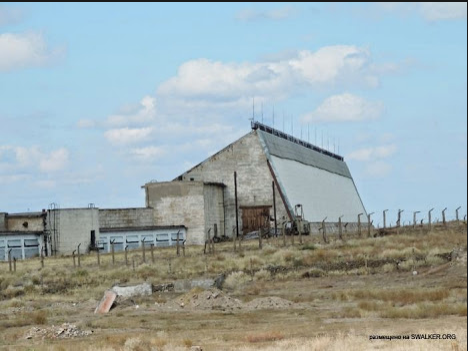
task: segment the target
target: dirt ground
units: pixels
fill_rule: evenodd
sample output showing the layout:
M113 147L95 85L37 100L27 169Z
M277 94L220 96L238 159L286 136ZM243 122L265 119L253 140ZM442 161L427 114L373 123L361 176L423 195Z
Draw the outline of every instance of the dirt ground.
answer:
M84 303L76 303L58 300L43 307L56 317L51 319L60 325L60 319L78 325L83 333L76 336L46 335L39 333L29 339L31 328L12 327L2 333L2 348L16 350L55 347L66 350L98 347L103 347L107 342L116 349L125 346L118 344L133 335L143 338L158 338L168 340L180 340L182 345L200 345L205 350L234 350L244 346L251 336L268 332L280 334L282 339L301 338L312 338L322 335L349 334L367 341L370 335L408 335L414 333L436 334L443 333L457 333L466 328L467 317L446 316L435 319L394 319L371 317L342 317L339 313L354 303L334 300L332 295L340 291L381 288L382 284L392 288L407 288L448 286L454 288L466 288L466 269L463 276L462 268L447 266L432 273L428 270L416 276L406 272L381 275L313 278L286 282L266 282L262 284L260 293L256 296L242 295L231 295L215 289L193 291L177 296L173 293L164 293L127 304L118 305L107 315L93 315L98 300L90 300ZM443 349L450 350L452 344L442 340L434 340ZM13 310L7 311L13 315L24 312ZM254 343L259 347L272 341ZM466 340L466 333L457 337ZM373 348L370 340L368 347Z
M22 299L3 301L0 316L0 350L197 350L196 345L205 351L226 350L375 350L466 350L467 332L466 302L467 296L466 246L456 260L408 271L395 271L372 274L349 274L318 276L311 274L294 275L290 278L258 280L252 278L236 289L196 288L184 293L155 291L151 296L134 298L121 301L107 314L93 314L100 298L86 298L86 290L77 295L58 294L46 297L25 295ZM404 337L424 333L425 340L370 340L371 336ZM414 311L418 315L399 315L406 310ZM424 315L425 309L434 309L433 314Z

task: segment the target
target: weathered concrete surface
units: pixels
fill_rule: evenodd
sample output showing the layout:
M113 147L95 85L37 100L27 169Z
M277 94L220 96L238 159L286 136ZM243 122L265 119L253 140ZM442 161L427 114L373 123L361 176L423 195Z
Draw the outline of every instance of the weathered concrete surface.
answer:
M204 243L205 239L204 195L204 186L203 182L163 182L159 183L150 183L145 186L147 197L147 206L154 208L154 219L155 225L184 225L188 228L187 235L187 243L200 245Z
M23 216L15 214L7 215L6 214L6 218L4 218L6 230L10 231L29 232L40 232L44 231L43 218L39 215L31 216L27 214ZM0 231L1 229L1 224L2 220L0 215Z
M7 230L6 223L6 216L7 214L3 212L0 212L0 231L5 231Z
M59 236L56 243L55 239L52 235L52 247L56 246L58 254L71 254L81 243L80 250L81 254L87 252L91 241L91 231L95 230L95 239L99 240L99 213L97 208L78 208L76 209L62 209L55 211L60 212L55 215L60 218L59 223ZM48 215L50 216L52 211L49 210ZM53 230L53 222L52 224L50 229Z
M125 208L121 209L99 209L99 224L101 228L114 228L137 227L146 227L154 225L154 210L151 208Z
M272 185L273 178L269 169L266 156L256 131L253 131L236 141L206 160L180 176L184 183L193 179L196 181L222 183L227 186L224 190L225 235L232 236L232 229L235 225L235 217L234 172L237 171L238 193L238 206L273 206ZM282 217L287 215L285 207L278 192L276 198L277 217L279 222ZM239 231L242 232L242 210L239 210ZM270 214L273 215L273 207Z
M115 292L111 290L107 290L104 294L104 295L100 302L96 308L94 313L104 314L109 312L117 296Z
M128 298L136 296L148 296L152 294L152 285L149 283L145 283L137 285L131 286L115 286L110 290L112 291L119 297L124 298Z

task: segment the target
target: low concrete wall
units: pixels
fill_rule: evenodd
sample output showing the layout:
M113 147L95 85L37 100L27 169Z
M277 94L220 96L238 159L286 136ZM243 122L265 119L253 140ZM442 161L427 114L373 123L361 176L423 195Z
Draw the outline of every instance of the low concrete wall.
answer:
M124 208L120 209L99 209L99 224L100 228L117 228L140 227L148 227L154 225L154 210L151 208Z

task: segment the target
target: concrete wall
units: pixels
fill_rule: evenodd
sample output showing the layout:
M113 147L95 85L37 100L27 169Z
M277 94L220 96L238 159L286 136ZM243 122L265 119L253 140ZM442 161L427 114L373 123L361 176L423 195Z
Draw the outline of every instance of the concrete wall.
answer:
M146 191L146 201L148 206L154 208L154 225L160 226L175 225L173 226L185 225L187 228L187 244L203 244L205 241L205 226L204 203L204 186L203 182L162 182L160 183L149 183L145 185Z
M57 244L57 254L63 254L68 255L78 248L77 247L81 242L80 252L84 253L89 251L89 246L91 242L91 230L95 230L96 240L99 240L99 210L96 208L83 208L81 209L62 209L58 210L59 214L59 236Z
M217 227L217 235L221 236L225 235L224 224L224 187L218 185L204 184L204 205L205 227L205 232L211 227L211 237L215 236L214 235L214 223Z
M0 212L0 231L6 231L7 227L6 226L6 213L2 212Z
M154 212L152 208L126 208L122 209L99 209L99 224L100 228L114 228L137 227L145 227L154 225Z
M8 231L32 232L40 232L44 231L43 217L31 217L26 215L22 216L15 215L13 216L6 216L6 226Z
M273 178L269 169L266 156L261 145L256 130L248 134L182 175L182 180L187 181L193 180L198 181L223 183L228 186L224 189L225 231L226 235L231 236L235 221L234 171L237 171L238 194L238 206L252 206L273 205L272 183ZM287 217L287 213L280 196L278 192L276 194L276 201L278 224L283 216ZM239 232L241 232L242 224L242 211L239 209ZM273 215L273 206L270 214Z

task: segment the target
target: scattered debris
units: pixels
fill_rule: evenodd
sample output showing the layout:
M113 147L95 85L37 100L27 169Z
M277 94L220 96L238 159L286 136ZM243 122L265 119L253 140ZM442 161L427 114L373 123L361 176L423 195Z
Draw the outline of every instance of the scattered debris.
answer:
M216 288L212 288L207 290L201 290L200 288L196 288L174 300L172 300L161 306L166 309L173 309L177 310L182 308L185 310L191 310L195 309L202 310L209 310L213 309L218 310L230 310L239 309L243 306L240 300L232 298Z
M166 283L168 284L163 284L155 285L152 287L152 291L155 292L165 292L174 291L174 283Z
M154 305L157 307L166 310L219 310L223 311L246 310L273 309L284 309L294 307L294 303L279 297L272 297L258 298L246 303L231 297L219 289L213 288L207 290L203 290L197 288L175 299L164 304Z
M95 313L101 313L99 314L107 313L109 312L117 297L117 295L114 291L110 290L107 290L104 294L104 295L94 312Z
M245 305L245 308L248 309L256 310L261 309L281 309L290 308L293 306L293 302L277 297L266 297L264 298L258 298L253 300Z
M113 286L112 291L116 293L120 298L128 298L136 296L145 296L151 295L153 291L152 286L150 283L145 283L137 285L131 286Z
M190 349L190 351L203 351L202 347L200 346L192 346Z
M29 330L26 334L25 339L41 338L42 339L51 339L62 338L60 339L70 338L83 337L91 335L94 332L90 330L84 331L79 329L73 324L65 323L60 326L56 326L52 325L51 327L45 328L34 327Z

